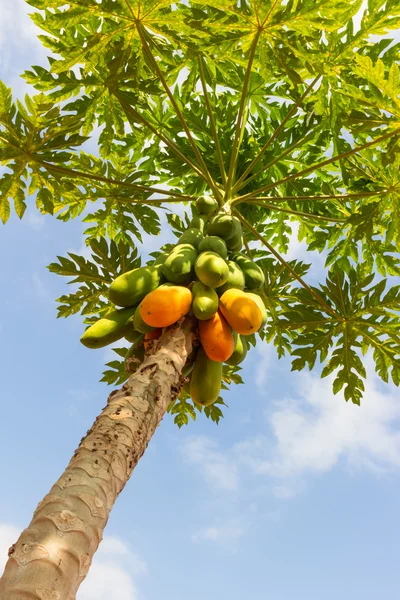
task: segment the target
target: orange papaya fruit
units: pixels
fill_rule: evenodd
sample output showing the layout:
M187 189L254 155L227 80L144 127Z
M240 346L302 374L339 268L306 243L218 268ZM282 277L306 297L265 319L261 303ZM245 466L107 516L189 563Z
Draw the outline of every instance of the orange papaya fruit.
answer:
M231 328L223 316L220 312L216 312L211 319L203 321L199 321L199 332L201 344L208 357L212 360L218 362L226 362L234 352L235 344Z
M187 287L171 285L169 286L162 286L148 294L143 300L140 306L140 310L141 316L144 322L152 327L161 328L169 326L175 323L190 311L192 303L192 293Z
M208 406L212 404L218 399L222 385L223 366L221 362L217 362L210 359L207 355L204 349L200 347L196 357L194 368L192 372L190 384L190 396L195 403L200 406Z
M242 335L249 335L256 332L260 329L263 319L263 315L257 303L242 290L232 288L226 291L220 298L220 310L223 315L233 330Z
M145 334L144 339L144 347L147 351L147 349L151 340L155 340L160 338L162 333L162 329L160 328L161 329L156 329L152 331Z

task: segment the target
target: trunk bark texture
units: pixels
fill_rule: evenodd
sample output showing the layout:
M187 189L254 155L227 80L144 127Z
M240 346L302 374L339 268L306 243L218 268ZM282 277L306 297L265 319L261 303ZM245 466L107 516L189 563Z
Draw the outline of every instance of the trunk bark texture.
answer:
M164 334L153 346L140 368L133 374L122 388L111 393L106 406L78 447L64 473L37 507L31 523L9 551L9 558L0 582L0 600L74 600L78 589L87 574L115 500L126 484L166 411L170 402L177 394L182 384L181 372L192 345L192 323L188 320Z

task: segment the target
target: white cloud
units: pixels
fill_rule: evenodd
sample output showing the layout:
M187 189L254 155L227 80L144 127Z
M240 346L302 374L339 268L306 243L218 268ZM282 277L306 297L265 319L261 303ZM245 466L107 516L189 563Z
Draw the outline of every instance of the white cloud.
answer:
M276 485L272 492L281 498L295 495L302 488L298 480L311 473L324 473L334 468L342 459L349 468L367 470L378 473L386 472L400 467L400 434L395 426L400 414L399 396L388 387L383 393L379 388L378 379L374 376L370 377L361 407L345 402L341 395L334 396L331 391L331 381L309 374L299 374L297 380L298 397L279 401L272 410L266 411L266 418L274 438L263 434L254 439L237 444L235 450L239 462L255 474L283 480L283 484Z
M271 344L263 343L258 343L256 347L256 351L259 357L256 369L256 384L260 393L264 395L269 393L268 387L266 387L269 377L272 364L276 373L276 353L275 349Z
M239 479L237 467L226 455L219 450L216 442L204 436L194 436L186 439L182 448L182 452L185 459L188 463L198 465L205 479L213 488L227 490L237 490L239 483Z
M226 523L221 525L213 526L198 530L195 534L193 534L191 539L193 543L211 543L231 552L235 552L238 548L237 541L242 538L245 533L245 529L241 524L233 522L234 523Z
M148 570L146 564L134 553L129 548L124 542L115 537L105 537L99 548L95 556L87 578L83 583L77 595L77 600L138 600L140 597L136 584L134 580L140 576L147 574Z
M5 524L0 524L0 577L3 572L6 563L8 559L8 551L11 546L15 543L21 534L21 530L13 525Z

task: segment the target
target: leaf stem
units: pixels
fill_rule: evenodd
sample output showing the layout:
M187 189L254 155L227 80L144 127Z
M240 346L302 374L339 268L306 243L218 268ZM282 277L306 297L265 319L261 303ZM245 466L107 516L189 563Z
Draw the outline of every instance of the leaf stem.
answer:
M240 145L240 138L242 137L243 125L242 121L243 119L247 93L251 75L252 67L258 42L263 28L259 27L251 46L249 58L243 84L242 93L235 128L235 134L229 169L226 185L226 192L225 199L229 200L232 193L232 184L235 173Z
M240 177L236 183L233 189L234 192L240 189L246 184L245 180L247 176L258 163L266 151L278 136L290 118L291 118L303 101L311 91L322 75L318 74L313 80L302 95L296 102L289 111L286 116L261 149L257 156L253 160Z
M342 321L344 319L325 302L323 298L304 281L289 264L267 241L264 236L261 235L238 211L235 211L237 217L247 228L275 257L290 273L310 294L322 306L326 312L335 316L338 320Z
M251 201L251 204L277 211L295 215L297 216L311 218L319 220L322 220L335 223L341 223L346 222L346 219L340 218L336 218L320 215L313 214L294 210L276 205L263 202L259 201Z
M202 56L199 56L199 68L200 78L202 86L204 98L210 121L210 124L215 145L217 157L219 165L221 176L222 181L225 186L226 180L227 179L223 156L220 144L212 107L208 93L205 75L204 71L203 58Z
M237 201L243 201L248 198L254 197L254 196L277 186L311 173L320 168L352 155L358 152L373 146L400 133L400 128L387 133L366 143L356 147L348 151L325 160L319 163L317 163L301 171L293 173L283 179L276 182L273 182L254 191L239 197L234 200Z
M213 179L201 154L190 131L182 112L181 111L168 84L163 75L144 35L142 26L138 24L137 28L142 44L144 51L147 56L163 87L187 136L189 142L195 154L201 168L202 172L206 179L210 187L213 191L217 199L221 200L221 195L217 185Z
M317 201L343 199L345 202L366 197L370 197L384 195L388 193L388 190L373 192L342 194L323 195L311 196L260 196L250 197L245 200L241 200L240 197L236 198L232 201L232 206L233 206L241 202L249 203L253 203L253 201L257 201L270 200L278 202L291 201Z
M196 197L158 188L150 187L112 179L104 176L91 174L53 164L47 162L33 159L38 163L49 171L53 171L67 176L86 179L93 181L98 181L109 184L116 185L148 193L155 193L163 195L172 196L182 201L195 200Z

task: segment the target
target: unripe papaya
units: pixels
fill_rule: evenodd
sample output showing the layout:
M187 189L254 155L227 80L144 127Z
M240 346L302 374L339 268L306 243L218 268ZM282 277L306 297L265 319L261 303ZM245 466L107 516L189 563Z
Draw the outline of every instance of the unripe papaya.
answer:
M196 207L199 213L209 215L213 213L218 208L218 204L217 200L210 196L205 195L200 197L196 199Z
M216 236L220 237L225 240L229 239L235 232L235 228L234 219L231 215L225 214L218 214L209 222L207 230L208 235L212 236Z
M186 377L188 377L191 373L194 367L195 362L197 353L198 351L198 347L194 347L188 356L185 364L182 370L182 375ZM188 393L190 393L188 389Z
M154 261L152 266L163 265L168 255L169 254L164 253L160 253Z
M192 310L195 317L200 320L206 320L211 318L218 310L219 300L217 293L211 288L200 282L196 282L193 287L192 290L193 297Z
M228 365L234 366L238 365L243 362L246 357L248 350L248 343L244 337L237 335L236 343L234 351L230 358L226 361Z
M179 239L178 244L189 244L193 246L197 249L200 243L203 239L203 235L200 229L196 228L190 228L185 231Z
M139 304L134 314L133 321L134 328L139 332L143 334L149 333L153 331L154 331L155 328L150 326L146 323L143 320L141 314L141 309Z
M202 252L198 257L195 264L195 272L199 280L205 285L209 287L214 288L221 286L227 281L229 274L228 266L224 259L215 252L208 251L206 252Z
M190 228L194 228L199 229L202 233L204 232L205 224L207 220L207 216L205 215L200 214L198 215L194 215L191 221L190 222Z
M262 313L257 303L244 292L237 289L229 289L220 297L220 310L233 330L242 335L249 335L259 330L262 322Z
M245 278L243 273L239 266L233 261L227 261L228 268L229 272L228 279L226 283L218 288L218 294L221 295L229 289L234 288L238 289L243 290L245 286Z
M264 303L261 297L257 294L246 291L248 297L249 297L254 300L257 304L262 314L262 320L261 327L259 328L263 328L266 324L268 319L266 308Z
M162 330L163 329L159 328L145 334L144 341L144 346L145 350L147 350L149 345L150 340L156 340L160 338L162 334Z
M212 404L218 399L222 384L222 374L223 370L222 363L213 361L209 359L203 348L200 348L197 354L194 368L192 372L190 388L190 394L193 401L200 406L208 406Z
M130 329L131 325L130 321L134 314L135 308L127 308L124 309L112 311L92 325L85 331L80 340L82 344L88 348L94 349L101 348L118 340L124 336L126 332Z
M118 306L129 307L138 305L146 294L156 289L160 284L162 280L162 264L157 265L142 267L129 271L117 277L111 284L109 290L109 297L110 301Z
M226 243L223 239L216 236L208 236L203 238L199 245L198 249L200 253L208 251L214 252L218 254L226 261L228 254Z
M238 248L238 246L242 247L243 240L242 235L242 227L240 221L236 217L232 217L232 233L225 240L229 251L233 251Z
M255 290L260 289L264 285L265 281L265 277L263 272L261 268L253 261L249 257L242 253L237 253L232 256L232 260L236 262L242 270L245 277L246 287L251 290Z
M191 277L197 256L197 250L190 244L179 244L173 248L173 249L162 266L164 275L168 281L177 284L186 283Z
M141 304L141 316L144 322L152 327L161 328L169 326L176 322L190 311L192 302L192 293L188 288L180 286L162 286L145 297Z
M199 322L199 333L201 344L208 357L212 360L218 362L224 362L228 360L233 353L235 346L233 335L230 327L221 313L217 312L211 319Z
M143 335L142 333L135 329L133 319L129 322L129 328L125 332L124 336L126 340L130 342L131 344L135 343L138 339L142 337Z

